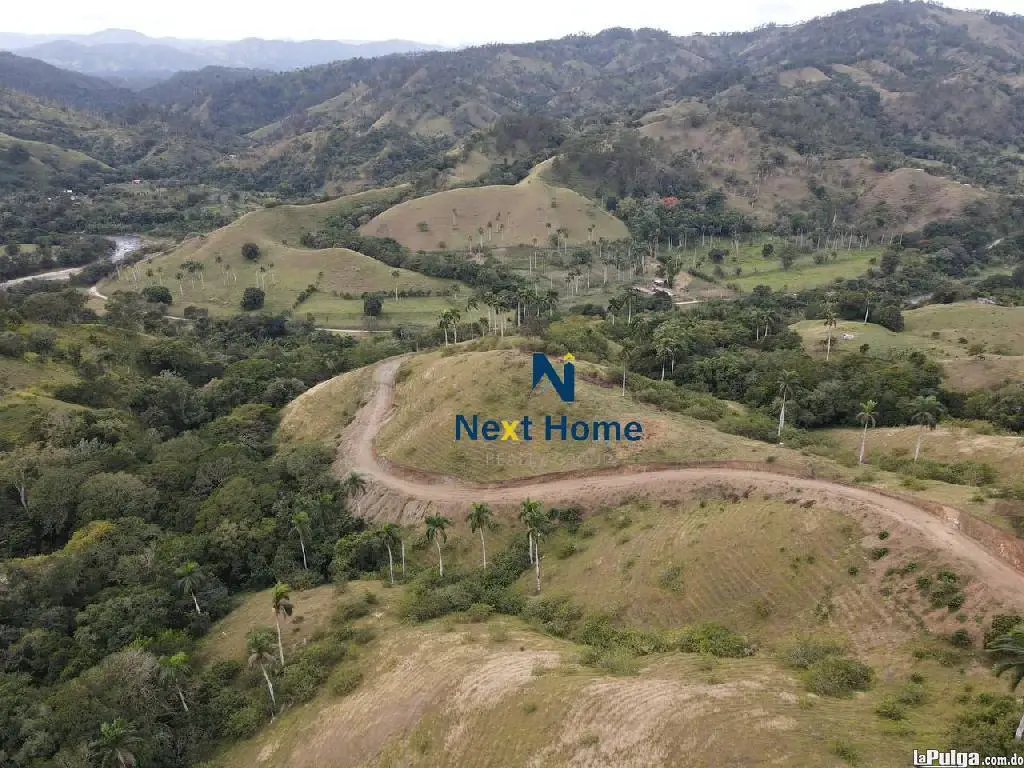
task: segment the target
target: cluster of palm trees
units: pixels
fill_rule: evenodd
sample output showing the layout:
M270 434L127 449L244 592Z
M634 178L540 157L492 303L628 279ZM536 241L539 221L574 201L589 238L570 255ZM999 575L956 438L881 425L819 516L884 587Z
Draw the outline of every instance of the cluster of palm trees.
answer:
M934 431L945 412L944 405L933 395L916 397L913 403L911 420L919 427L914 454L914 463L919 460L925 430ZM873 398L860 403L856 418L863 428L858 455L858 464L863 465L865 461L868 431L877 425L878 403ZM780 443L785 424L787 406L792 400L795 386L798 382L797 372L790 370L785 370L780 373L778 388L781 403L778 427L778 436Z
M284 670L286 662L283 646L281 626L282 617L286 620L292 615L294 609L290 594L290 587L286 584L278 582L271 591L271 602L275 618L277 634L277 646L275 655L273 635L267 629L255 629L248 632L246 645L248 666L252 669L259 669L266 683L273 713L277 710L276 697L272 680L267 670L274 667Z

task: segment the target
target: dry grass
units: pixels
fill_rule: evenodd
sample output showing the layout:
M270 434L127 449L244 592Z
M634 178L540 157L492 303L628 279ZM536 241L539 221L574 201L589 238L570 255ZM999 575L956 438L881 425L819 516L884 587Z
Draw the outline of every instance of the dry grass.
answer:
M364 401L374 374L374 367L365 367L342 375L322 383L288 405L283 411L278 436L282 441L320 441L336 448L344 430Z
M780 71L778 78L779 84L784 87L791 88L801 85L810 84L814 84L830 80L826 74L813 66Z
M212 763L223 768L309 768L328 765L338 768L578 766L612 768L682 765L694 755L711 768L750 764L842 765L830 751L837 737L856 746L865 766L900 766L915 745L941 743L957 697L969 684L977 692L1003 690L988 668L967 657L954 668L912 658L912 645L923 640L922 625L937 631L960 625L942 612L927 611L915 596L914 577L886 575L887 567L917 560L929 573L942 566L961 567L894 526L885 542L892 552L882 561L872 562L864 553L878 543L876 521L768 499L731 504L711 501L704 507L624 507L589 520L594 535L579 540L586 549L562 561L552 555L554 542L542 544L547 595L564 594L594 610L616 610L625 622L674 630L683 621L724 620L760 643L753 658L711 660L690 654L668 653L639 658L635 676L614 676L575 664L581 647L538 633L516 619L497 617L489 621L505 628L504 640L487 625L461 624L451 619L416 626L398 621L395 609L401 589L384 590L374 625L380 639L358 655L365 682L355 693L336 699L326 690L308 704L286 712L253 739L232 746ZM807 632L847 643L852 653L873 666L877 676L871 691L846 699L807 696L797 673L781 667L775 651ZM883 696L899 693L913 672L923 676L927 698L898 729L872 714ZM988 612L983 585L970 585L967 610L980 617ZM684 563L678 591L661 586L665 567ZM814 612L829 585L833 611L823 619ZM981 630L970 622L966 626L976 638ZM851 563L861 567L855 576L846 571ZM252 597L257 611L266 602Z
M966 391L996 384L1020 376L1024 368L1024 309L981 304L973 302L931 305L904 312L905 330L900 333L891 332L879 326L852 321L841 321L833 333L833 351L856 351L866 342L870 354L884 354L921 351L942 362L951 384L957 389ZM807 351L824 356L827 331L822 321L800 321L791 327L803 337ZM982 356L969 356L970 348L977 344L982 344L985 352Z
M468 480L499 480L547 473L639 463L676 462L698 459L737 459L758 461L775 454L781 463L800 461L796 453L718 431L710 424L621 398L618 387L602 387L579 380L587 364L577 364L577 402L564 404L547 384L531 392L530 356L515 350L446 355L442 352L418 356L406 363L395 394L395 413L382 428L377 439L378 455L405 466ZM635 420L644 424L644 440L632 443L543 441L543 419L548 413L557 418L567 414L570 423L578 420L617 419L624 423ZM519 420L525 415L531 416L533 440L512 442L454 441L455 414L486 418Z
M260 627L273 627L275 623L271 589L249 594L240 606L213 626L200 645L196 655L205 663L225 659L244 660L247 634L250 630ZM286 657L290 650L299 646L319 628L325 627L336 604L342 597L334 586L327 585L291 594L294 610L291 620L282 624L282 630Z
M367 291L393 291L396 285L391 266L350 250L338 248L314 250L299 247L299 240L303 233L320 227L329 216L354 204L372 199L389 199L394 197L396 190L378 190L309 206L281 206L249 213L231 224L208 235L190 238L169 253L159 256L140 268L140 272L152 271L153 275L144 277L143 284L161 284L173 289L176 307L192 305L209 308L212 313L237 313L244 288L256 286L260 266L266 269L266 309L273 311L291 309L298 293L317 281L320 274L318 299L321 304L342 301L332 295L345 293L358 296ZM454 283L399 269L398 289L445 292ZM138 290L126 270L120 277L102 282L98 287L105 296L116 290ZM188 259L203 264L202 279L185 273L182 282L175 279ZM251 242L259 246L262 253L258 263L246 261L241 254L242 245Z
M361 228L363 234L392 237L412 250L435 250L444 248L461 249L480 244L482 228L483 244L495 246L546 244L550 235L560 228L567 229L569 244L585 243L591 238L621 239L628 235L624 224L591 201L568 189L552 186L532 177L514 186L494 186L449 190L402 203L381 214Z

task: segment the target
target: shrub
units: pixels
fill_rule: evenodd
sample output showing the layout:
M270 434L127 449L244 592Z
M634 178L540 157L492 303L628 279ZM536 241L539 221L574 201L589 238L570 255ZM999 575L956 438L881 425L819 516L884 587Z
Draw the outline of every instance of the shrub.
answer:
M746 638L722 625L712 622L708 622L688 627L684 630L679 642L679 649L684 652L709 654L718 657L735 658L752 655L753 649Z
M879 560L888 555L889 551L888 547L877 547L870 550L870 555L871 559L875 560Z
M982 756L1004 756L1024 754L1021 743L1013 738L1021 713L1021 707L1013 697L981 694L972 699L967 696L967 710L958 713L947 735L948 746L958 751L977 752Z
M889 531L885 530L882 531L878 533L878 537L880 540L884 540L888 539L890 535Z
M959 648L970 648L973 644L973 642L969 632L965 629L958 629L951 633L948 639L953 646Z
M996 638L1006 634L1022 623L1024 623L1024 617L1017 614L998 614L993 617L989 630L984 633L984 645L986 646Z
M677 564L669 567L661 575L659 581L661 587L673 592L677 593L682 590L683 582L683 566Z
M338 668L331 674L329 685L329 689L332 695L340 697L345 696L355 691L361 684L363 680L363 673L357 667L346 665Z
M894 696L885 696L878 705L875 710L875 714L885 719L896 721L904 720L906 717L906 709Z
M839 739L831 744L831 752L838 757L848 763L855 765L859 763L861 759L860 751L852 743Z
M807 669L813 664L823 659L833 656L840 656L843 652L843 646L837 642L804 638L783 649L779 656L780 661L786 666L796 669Z
M248 311L261 309L264 305L265 297L264 291L258 288L248 287L244 290L241 302L241 309Z
M255 704L251 704L243 708L235 711L230 714L224 726L224 732L227 737L237 740L247 738L256 733L266 718L266 712L264 708Z
M260 258L261 252L259 246L250 242L246 242L241 248L241 255L247 260L252 261L256 261Z
M494 607L488 604L482 603L473 603L466 612L466 616L469 621L473 623L482 623L487 621L494 612Z
M925 702L926 694L924 688L919 685L907 685L897 697L897 701L901 704L912 707L919 706Z
M868 690L874 675L872 668L856 660L838 656L828 656L811 664L808 668L806 687L810 692L825 696L838 697L850 696L854 691Z

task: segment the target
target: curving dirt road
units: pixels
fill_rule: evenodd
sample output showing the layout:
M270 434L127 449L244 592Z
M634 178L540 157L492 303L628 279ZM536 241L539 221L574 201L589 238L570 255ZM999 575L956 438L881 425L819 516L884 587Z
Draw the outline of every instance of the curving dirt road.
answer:
M674 492L716 485L729 485L775 493L804 493L848 511L868 509L922 533L931 545L972 563L990 590L1008 602L1020 603L1024 592L1024 575L960 532L954 520L937 517L923 507L864 488L843 485L822 480L798 478L769 471L709 467L626 471L620 473L522 482L493 486L475 485L451 479L419 478L392 470L375 455L374 440L381 426L387 421L392 405L395 375L404 358L399 356L382 362L374 373L375 390L350 425L338 459L339 470L353 469L365 475L378 494L377 500L404 496L403 507L412 507L412 515L420 518L429 508L455 506L464 509L471 502L484 502L499 505L515 505L527 497L553 503L586 500L606 502L610 497L622 497L644 491L657 498L670 498Z

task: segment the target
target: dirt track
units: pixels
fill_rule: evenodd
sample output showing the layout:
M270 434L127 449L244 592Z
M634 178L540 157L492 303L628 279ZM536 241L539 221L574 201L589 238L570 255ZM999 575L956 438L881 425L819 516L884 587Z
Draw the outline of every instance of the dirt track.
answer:
M723 486L775 494L797 494L847 512L873 512L918 532L932 546L973 564L978 575L995 595L1012 603L1019 603L1024 592L1024 576L961 532L951 518L937 517L922 506L867 489L820 480L799 478L768 471L714 467L622 471L617 474L603 474L482 486L464 483L455 479L420 477L390 468L375 455L374 438L391 411L395 376L403 358L393 358L380 364L374 374L375 387L369 400L349 426L336 464L339 471L355 470L365 475L371 488L359 503L360 513L367 517L412 521L437 511L464 511L470 502L485 502L498 506L512 506L527 497L553 503L581 503L586 506L606 505L629 496L644 496L664 500L684 498L698 489Z

